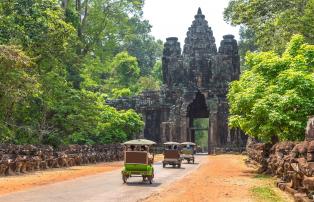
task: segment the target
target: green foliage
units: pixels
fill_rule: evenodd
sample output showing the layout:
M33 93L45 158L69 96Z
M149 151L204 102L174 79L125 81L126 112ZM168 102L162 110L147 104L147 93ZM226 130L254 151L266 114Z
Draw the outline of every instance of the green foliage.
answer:
M297 34L302 34L305 38L306 42L314 43L314 26L313 22L314 16L314 0L295 0L291 1L281 0L231 0L224 12L224 19L234 25L244 25L250 30L254 32L256 43L258 45L259 49L263 51L274 50L279 53L283 52L285 48L285 44L289 41L292 35Z
M131 138L142 130L143 124L140 116L131 110L118 112L117 110L104 104L106 102L96 94L82 91L80 96L77 96L74 92L73 97L69 97L69 103L64 103L60 111L61 114L57 117L57 121L64 129L65 134L73 134L69 137L69 141L74 143L85 144L121 142Z
M137 60L136 58L131 56L126 52L121 52L115 56L111 64L111 66L113 78L118 86L128 86L134 84L139 77L140 75L140 69L138 66Z
M112 92L112 98L128 97L132 95L132 93L130 89L128 88L123 88L121 89L113 89Z
M154 66L152 71L152 75L154 78L155 79L161 83L162 81L162 64L160 60L156 62Z
M37 97L39 90L40 85L37 81L37 77L33 72L32 62L30 58L21 50L15 46L10 46L0 45L0 137L3 142L6 142L14 139L14 134L19 130L24 130L29 131L28 127L19 126L17 120L13 117L18 116L24 114L19 110L17 109L22 108L21 110L26 110L28 106L28 102L27 102L30 97Z
M130 26L134 33L127 36L127 40L125 44L122 48L128 51L130 55L134 56L138 59L138 63L141 70L141 75L146 76L150 74L155 65L157 61L161 59L163 47L163 42L159 40L156 41L155 38L150 35L149 34L151 30L151 26L147 20L142 21L138 18L134 17L129 20Z
M241 71L245 70L246 69L245 64L245 56L247 52L253 52L258 50L258 47L256 43L256 38L255 34L253 30L248 28L244 26L241 26L239 31L240 39L238 44L239 48L239 52L241 65Z
M138 83L140 90L140 91L151 90L160 90L160 81L155 79L153 76L142 76L144 77L140 77Z
M283 198L276 193L271 185L263 185L265 186L252 187L250 190L250 191L257 200L258 201L267 202L271 202L276 201L281 202L286 201Z
M208 147L208 130L198 130L196 131L195 132L195 140L196 144L206 151ZM193 127L198 128L208 128L209 124L209 119L207 118L200 118L198 119L194 119L193 122Z
M131 138L142 130L143 122L138 114L131 110L125 111L119 111L106 105L104 98L110 95L117 97L129 95L139 91L140 87L137 81L140 77L141 70L138 66L137 58L131 56L126 52L118 53L126 49L124 44L128 44L145 35L142 46L132 45L134 53L141 52L137 49L145 47L145 42L152 44L138 56L143 56L150 51L152 56L140 59L146 61L142 68L146 68L146 63L152 66L159 54L156 40L148 35L149 29L134 29L138 23L144 23L138 26L148 26L148 23L141 20L132 21L133 17L140 20L142 11L143 2L139 0L101 0L79 1L69 0L65 1L49 0L14 0L0 2L0 135L0 142L22 143L42 143L56 146L69 143L82 143L87 144L120 142Z
M229 124L233 127L239 127L248 134L263 141L270 141L273 136L278 136L280 140L300 140L304 139L304 130L308 116L314 113L314 53L314 45L304 44L304 40L302 36L296 34L288 45L282 57L273 52L249 53L246 58L246 65L248 68L241 76L240 80L231 83L228 98L230 105L230 111Z

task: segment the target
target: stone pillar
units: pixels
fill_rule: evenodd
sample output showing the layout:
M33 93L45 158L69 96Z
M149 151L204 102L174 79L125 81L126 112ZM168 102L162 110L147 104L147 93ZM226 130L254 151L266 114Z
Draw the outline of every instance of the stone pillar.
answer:
M213 98L207 100L207 105L209 108L209 118L208 137L208 153L210 153L215 149L213 148L218 146L220 142L219 142L218 123L218 102L219 102L217 97L213 97Z
M173 135L175 130L175 126L173 122L162 122L161 125L161 130L160 128L161 134L160 133L161 137L161 143L167 142L169 141L173 141Z
M144 139L145 137L145 133L144 133L146 126L145 122L146 124L146 116L145 112L140 113L142 114L143 122L144 120L144 125L142 130L138 136L137 138Z
M213 151L213 149L219 145L218 128L217 112L213 112L210 114L209 123L209 134L208 141L209 141L208 145L210 149L209 153Z

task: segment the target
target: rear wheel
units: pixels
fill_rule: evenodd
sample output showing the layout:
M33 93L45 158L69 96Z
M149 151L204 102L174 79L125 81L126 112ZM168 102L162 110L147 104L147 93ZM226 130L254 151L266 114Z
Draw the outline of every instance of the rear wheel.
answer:
M152 172L151 176L149 176L147 177L150 184L152 184L152 183L154 176L154 170L152 170Z
M194 164L194 159L193 157L192 163Z
M181 163L179 163L178 166L178 168L181 168Z
M190 159L187 160L188 164L190 164Z
M163 162L163 168L167 167L166 166L165 162L164 164Z
M152 177L149 177L148 179L150 184L152 184Z
M122 174L122 179L125 184L127 181L127 176L124 174Z

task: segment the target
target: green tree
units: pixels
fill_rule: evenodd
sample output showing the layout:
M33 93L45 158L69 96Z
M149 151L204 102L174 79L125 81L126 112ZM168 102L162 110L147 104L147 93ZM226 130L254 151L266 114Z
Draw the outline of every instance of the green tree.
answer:
M241 61L241 71L245 70L245 65L244 67L245 61L245 56L247 52L253 52L258 50L258 47L256 43L256 39L254 31L244 26L241 26L239 31L240 39L238 44L239 48L239 53Z
M281 140L300 140L304 139L304 130L308 116L314 113L314 46L305 44L302 36L296 35L291 40L282 56L272 52L251 53L247 54L246 63L248 70L244 71L239 81L231 82L228 98L230 106L230 113L229 122L230 126L240 128L249 135L264 141L270 141L275 135Z
M137 60L135 57L131 56L126 52L121 52L114 57L111 64L110 63L111 75L110 80L108 80L110 85L108 86L118 88L123 88L127 87L131 88L135 86L136 82L140 75L140 69L138 66ZM136 90L132 89L130 89L134 91Z
M125 44L121 48L121 50L125 50L131 55L137 58L139 66L141 70L141 75L146 76L150 75L156 62L161 59L162 55L163 46L163 42L160 40L155 40L155 38L149 34L151 31L151 26L147 20L142 20L137 17L132 17L129 21L129 26L132 31L126 37Z
M137 25L130 23L130 19L134 17L140 19L143 2L139 0L78 0L62 0L60 6L60 1L54 0L13 0L0 2L0 45L0 62L0 142L25 143L43 143L57 146L61 144L74 143L85 143L89 144L119 142L126 140L142 130L143 124L140 116L133 111L119 111L104 104L104 98L116 90L115 94L123 95L138 92L139 87L136 80L140 78L140 71L136 58L125 53L117 54L121 48L130 40L128 36L134 34L134 38L139 37L141 31L135 32L131 27Z
M138 83L140 91L151 90L160 90L160 82L153 77L151 76L144 76L139 78Z
M274 50L281 53L285 50L285 45L290 39L293 34L302 34L305 38L306 42L314 43L314 27L313 23L314 15L314 0L295 0L291 1L281 0L231 0L224 12L224 19L234 25L245 25L248 29L253 31L256 37L256 43L262 51Z
M161 60L158 60L155 64L152 71L152 75L154 78L155 79L159 82L162 83L162 64Z
M32 73L33 68L31 59L22 51L18 47L14 46L8 46L0 45L0 139L4 142L10 141L14 140L16 131L24 126L19 125L15 118L15 116L23 115L18 110L22 105L24 109L29 106L28 99L31 96L36 96L39 92L39 86L36 75ZM29 128L25 126L24 129Z

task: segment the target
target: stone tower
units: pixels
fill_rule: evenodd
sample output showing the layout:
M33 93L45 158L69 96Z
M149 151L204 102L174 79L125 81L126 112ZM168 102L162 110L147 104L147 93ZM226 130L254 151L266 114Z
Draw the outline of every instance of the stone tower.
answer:
M226 97L229 83L239 78L240 70L240 59L238 53L238 45L233 35L225 35L220 43L218 51L215 43L215 39L213 33L200 8L187 32L182 52L178 38L174 37L167 38L164 47L162 63L163 86L160 92L145 92L140 96L124 102L133 103L133 107L119 107L122 108L133 108L142 113L145 124L145 128L142 135L148 139L154 140L160 143L167 141L195 141L195 131L200 129L193 127L193 120L199 118L208 118L208 128L202 130L208 131L208 152L218 148L231 149L244 147L246 142L246 136L240 131L236 129L230 130L227 125L228 115L228 105ZM114 101L112 105L116 106L120 106L121 102Z
M229 82L239 78L240 71L240 67L237 43L233 35L224 35L217 53L217 50L213 33L199 7L191 26L188 30L182 54L181 53L180 43L176 37L167 38L164 48L162 64L164 83L165 101L172 106L169 113L169 118L166 123L162 123L162 127L165 134L161 134L162 137L171 136L171 140L178 141L195 141L195 129L193 126L193 119L200 118L209 118L209 126L208 130L209 138L209 151L216 147L233 147L244 146L246 138L239 130L229 130L227 125L228 113L228 106L226 97Z

